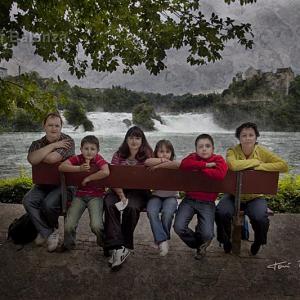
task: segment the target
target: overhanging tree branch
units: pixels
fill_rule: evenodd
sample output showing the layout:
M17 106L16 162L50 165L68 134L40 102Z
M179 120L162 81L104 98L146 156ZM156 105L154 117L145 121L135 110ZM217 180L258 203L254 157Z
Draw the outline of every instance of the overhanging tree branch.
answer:
M210 17L204 16L201 11L201 1L192 0L176 0L170 1L160 0L154 1L150 0L138 1L132 0L106 1L94 0L81 2L64 0L56 1L28 0L16 0L18 9L12 21L8 16L14 2L7 1L2 12L5 22L0 23L1 36L0 45L0 60L12 58L12 51L16 41L10 41L10 32L18 33L20 37L25 30L38 35L38 39L32 40L32 44L35 48L35 54L42 57L44 61L55 61L59 59L65 60L69 66L69 71L79 78L85 76L86 69L90 67L94 70L101 72L105 71L112 72L120 68L126 73L134 73L135 67L143 64L149 72L156 75L162 70L166 68L165 61L167 50L186 47L188 51L187 62L191 64L202 64L221 59L221 52L224 48L227 41L235 39L246 49L251 48L253 44L252 38L253 36L250 24L239 23L230 18L223 19L213 13ZM238 0L241 5L255 2L255 0ZM223 0L228 4L236 0ZM82 50L78 52L78 44Z

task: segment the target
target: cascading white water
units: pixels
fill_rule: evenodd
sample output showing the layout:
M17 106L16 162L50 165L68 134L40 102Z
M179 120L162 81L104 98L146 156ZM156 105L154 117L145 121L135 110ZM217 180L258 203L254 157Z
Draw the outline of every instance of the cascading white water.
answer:
M215 124L213 120L212 114L206 113L202 113L198 114L194 113L187 113L178 115L162 114L161 116L163 124L156 120L154 120L156 133L162 132L163 133L185 133L206 132L210 133L215 132L225 132L225 130ZM87 117L94 123L94 134L107 135L124 135L128 128L123 120L127 119L132 121L132 113L119 113L97 112L92 112L87 114ZM73 127L67 124L65 127L65 131L70 133L74 131ZM79 127L77 131L83 134L83 128Z
M186 114L172 115L161 115L164 124L159 123L161 122L155 120L155 128L162 132L178 133L213 132L222 132L226 131L214 123L212 114L208 113L195 114L191 113L184 113Z

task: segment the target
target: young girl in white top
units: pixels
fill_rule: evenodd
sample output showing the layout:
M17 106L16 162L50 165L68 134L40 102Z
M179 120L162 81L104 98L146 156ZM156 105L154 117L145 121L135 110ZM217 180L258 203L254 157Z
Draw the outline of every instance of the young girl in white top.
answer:
M147 212L154 238L155 243L159 248L159 252L160 256L165 256L168 252L169 247L168 242L170 238L170 231L174 215L177 209L177 205L178 191L172 191L154 190L150 199L147 205ZM160 140L156 145L154 152L154 158L150 158L145 161L145 165L149 167L153 170L159 168L166 168L177 169L181 163L173 160L175 156L174 148L170 141L166 140Z

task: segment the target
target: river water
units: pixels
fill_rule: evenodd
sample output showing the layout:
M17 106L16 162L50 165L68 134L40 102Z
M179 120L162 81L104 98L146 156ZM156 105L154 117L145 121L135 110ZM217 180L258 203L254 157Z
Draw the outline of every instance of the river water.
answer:
M176 153L177 159L181 159L187 154L194 151L194 141L197 135L201 133L208 133L212 135L215 141L215 152L224 156L228 147L235 145L237 141L234 136L234 132L225 130L214 124L211 114L189 114L169 115L161 115L164 125L155 120L156 131L145 133L150 144L153 148L159 139L168 139L173 143ZM131 120L131 114L127 113L114 113L94 112L88 114L88 118L94 123L95 128L95 132L84 132L81 127L75 131L72 126L65 124L63 132L70 135L75 140L76 148L76 153L79 153L80 142L81 138L88 134L94 134L100 139L100 152L109 162L113 153L119 146L122 142L127 129L126 125L122 122L125 118ZM28 132L20 133L8 133L0 134L0 147L1 151L0 172L1 178L13 177L19 175L22 169L29 175L31 174L31 167L26 158L28 149L32 141L38 139L43 136L43 132L34 133ZM300 150L300 132L261 132L258 142L286 159L289 164L292 168L292 172L299 174L300 172L299 154Z

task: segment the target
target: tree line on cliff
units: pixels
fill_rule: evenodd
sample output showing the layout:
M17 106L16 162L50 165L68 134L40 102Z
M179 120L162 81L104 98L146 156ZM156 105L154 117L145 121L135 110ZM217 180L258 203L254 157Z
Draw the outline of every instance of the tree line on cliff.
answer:
M68 122L76 127L82 125L86 130L93 131L93 125L86 115L88 111L123 112L132 112L134 122L148 130L154 129L154 123L150 120L154 118L159 119L159 112L175 113L198 112L211 112L216 123L225 128L231 129L241 122L247 120L255 121L263 130L286 131L299 131L300 127L299 113L300 97L300 76L296 76L290 84L288 95L284 95L269 88L256 77L238 82L233 81L226 90L219 94L215 93L194 95L190 94L178 95L169 94L163 95L156 93L136 92L117 86L107 89L89 89L76 86L71 87L66 80L40 77L38 73L33 72L14 77L8 77L0 81L0 102L2 103L0 111L1 118L0 127L2 131L36 131L41 129L41 120L46 111L55 109L64 110L64 114ZM22 106L9 106L10 102L20 101ZM33 109L28 109L33 98L36 104ZM12 94L15 98L11 101Z

